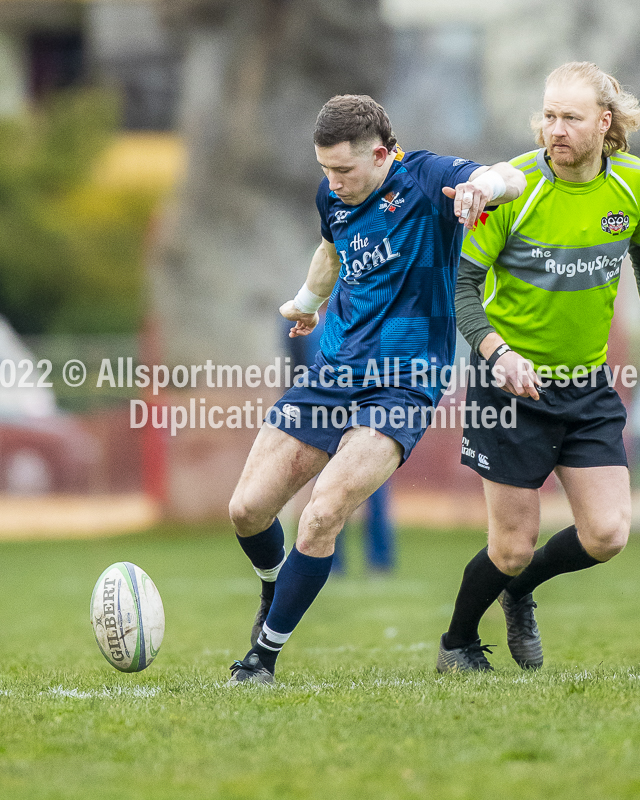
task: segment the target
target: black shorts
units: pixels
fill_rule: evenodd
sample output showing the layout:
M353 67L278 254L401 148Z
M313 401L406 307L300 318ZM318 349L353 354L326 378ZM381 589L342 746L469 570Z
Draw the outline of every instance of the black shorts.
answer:
M539 489L557 465L572 467L628 466L622 435L626 420L626 411L618 394L608 381L609 368L604 365L598 368L594 377L589 374L586 386L558 386L559 381L550 381L538 400L517 397L494 385L480 386L480 373L476 369L476 386L467 388L467 409L474 401L480 406L475 415L467 414L467 424L463 436L461 463L470 467L483 477L494 482L532 489ZM490 427L481 424L481 410L492 406L496 412L485 412L485 419L496 426ZM471 362L474 367L478 365L478 356L474 355ZM475 428L470 423L474 421L478 423Z

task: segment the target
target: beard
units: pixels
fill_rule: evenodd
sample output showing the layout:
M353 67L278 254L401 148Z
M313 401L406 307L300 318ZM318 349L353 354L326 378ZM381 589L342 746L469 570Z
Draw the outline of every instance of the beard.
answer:
M544 136L544 143L552 162L564 167L579 167L601 155L602 147L599 133L595 128L591 134L586 134L580 141L571 141L566 137Z

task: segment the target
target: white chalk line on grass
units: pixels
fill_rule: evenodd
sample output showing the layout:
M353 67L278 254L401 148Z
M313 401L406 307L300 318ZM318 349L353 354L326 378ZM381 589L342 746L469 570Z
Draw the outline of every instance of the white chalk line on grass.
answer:
M83 691L76 688L67 689L60 685L56 687L51 687L45 692L40 692L41 695L46 694L50 696L77 699L111 699L121 697L146 699L154 697L162 692L161 688L155 687L116 687L110 688L104 687L100 690L95 690Z

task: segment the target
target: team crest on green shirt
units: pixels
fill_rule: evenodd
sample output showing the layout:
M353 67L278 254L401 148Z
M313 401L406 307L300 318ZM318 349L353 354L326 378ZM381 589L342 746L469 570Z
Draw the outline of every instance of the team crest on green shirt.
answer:
M624 214L621 210L616 214L610 211L609 211L605 217L602 217L601 222L602 230L615 236L622 232L626 231L629 227L629 216Z

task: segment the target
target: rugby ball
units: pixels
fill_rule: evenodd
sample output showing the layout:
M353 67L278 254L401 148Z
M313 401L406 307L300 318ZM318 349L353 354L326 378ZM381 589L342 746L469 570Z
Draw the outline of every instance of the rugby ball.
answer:
M91 600L90 618L97 643L106 660L115 668L124 672L139 672L149 666L156 657L163 639L165 626L164 610L160 595L154 583L142 569L130 562L118 562L110 566L102 573L95 586Z

